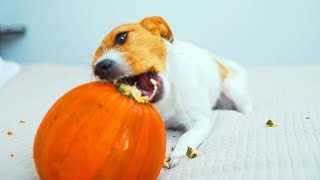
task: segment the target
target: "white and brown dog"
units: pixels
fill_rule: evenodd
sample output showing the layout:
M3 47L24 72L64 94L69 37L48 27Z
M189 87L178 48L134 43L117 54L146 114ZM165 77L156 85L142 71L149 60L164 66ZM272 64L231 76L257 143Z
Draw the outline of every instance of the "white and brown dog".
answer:
M233 109L244 113L248 113L252 110L252 106L248 96L246 71L234 62L228 60L220 59L210 52L200 48L190 43L178 41L174 41L173 35L167 23L160 17L148 17L137 23L125 24L115 28L104 38L96 52L92 65L95 76L100 80L115 83L120 82L132 85L136 83L137 86L145 96L148 96L151 103L159 110L167 128L176 128L183 127L185 132L178 141L173 152L168 154L171 158L171 165L176 165L185 154L188 146L195 149L202 143L212 130L215 119L211 118L214 109Z

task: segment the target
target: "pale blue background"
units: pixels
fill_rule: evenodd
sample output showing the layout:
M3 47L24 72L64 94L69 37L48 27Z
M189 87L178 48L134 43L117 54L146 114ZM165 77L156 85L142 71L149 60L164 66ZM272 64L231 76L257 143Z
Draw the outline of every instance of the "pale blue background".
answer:
M28 29L26 36L12 41L0 42L0 55L6 59L10 59L23 63L39 62L44 63L90 64L91 58L101 39L114 27L123 23L137 21L146 16L157 15L163 16L171 26L176 38L191 41L214 52L219 55L233 59L243 64L250 66L300 64L320 64L320 0L228 0L214 1L210 0L202 1L187 1L161 0L157 1L141 0L132 1L116 0L111 1L99 0L82 1L78 0L0 0L0 24L22 23L26 24Z

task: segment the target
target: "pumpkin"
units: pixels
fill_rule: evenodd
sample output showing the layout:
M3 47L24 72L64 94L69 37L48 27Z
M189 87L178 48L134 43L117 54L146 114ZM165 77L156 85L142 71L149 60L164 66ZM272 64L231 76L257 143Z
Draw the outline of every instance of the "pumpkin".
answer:
M47 113L39 127L35 138L33 151L36 168L40 178L48 180L97 179L156 179L160 172L164 160L166 140L165 135L165 128L162 120L158 112L148 103L140 103L128 97L121 94L113 84L98 82L91 82L75 88L64 95L55 103Z

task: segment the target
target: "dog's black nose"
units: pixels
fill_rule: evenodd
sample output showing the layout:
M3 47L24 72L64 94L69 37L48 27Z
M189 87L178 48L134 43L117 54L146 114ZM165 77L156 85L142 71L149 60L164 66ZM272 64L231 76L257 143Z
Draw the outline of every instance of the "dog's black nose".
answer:
M96 65L94 71L95 75L99 76L101 78L107 78L110 74L112 70L112 67L114 63L113 61L108 59L103 59L105 60L102 60L98 63Z

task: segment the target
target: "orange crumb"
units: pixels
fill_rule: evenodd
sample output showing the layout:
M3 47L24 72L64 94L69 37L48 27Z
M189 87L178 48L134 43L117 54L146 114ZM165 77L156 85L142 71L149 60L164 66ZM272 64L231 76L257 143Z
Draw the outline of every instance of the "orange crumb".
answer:
M19 123L24 124L26 122L24 120L20 120Z
M12 135L13 134L10 130L9 132L8 130L7 135Z
M14 156L14 154L11 153L10 156L12 159Z

